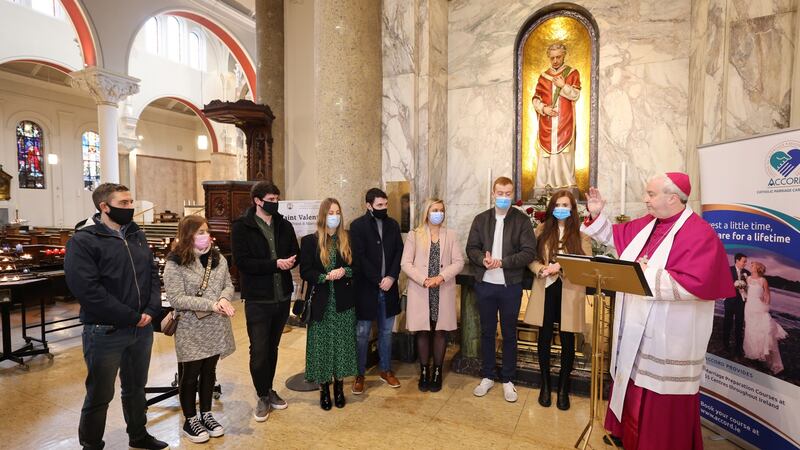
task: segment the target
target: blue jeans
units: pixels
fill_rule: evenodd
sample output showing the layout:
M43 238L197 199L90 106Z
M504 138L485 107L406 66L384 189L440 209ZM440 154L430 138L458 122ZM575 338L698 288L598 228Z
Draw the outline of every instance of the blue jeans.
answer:
M501 285L493 284L480 281L475 283L474 288L477 298L477 304L480 318L481 336L482 376L493 380L496 376L496 333L498 314L500 319L503 351L502 358L501 380L503 383L513 381L516 373L517 359L517 324L521 303L522 288L521 284Z
M108 406L114 395L115 383L118 371L121 383L121 398L124 417L127 425L126 431L132 441L146 437L146 400L145 393L153 340L153 330L151 325L141 328L134 327L117 329L107 325L84 325L82 336L84 359L87 367L86 394L81 413L79 428L79 442L85 448L104 448L103 438Z
M378 310L377 314L379 366L381 371L385 372L391 370L392 339L392 332L395 316L386 318L386 308L385 293L381 290L378 297ZM370 320L358 320L357 325L358 369L358 374L364 376L366 369L366 363L369 344L369 339L372 323Z

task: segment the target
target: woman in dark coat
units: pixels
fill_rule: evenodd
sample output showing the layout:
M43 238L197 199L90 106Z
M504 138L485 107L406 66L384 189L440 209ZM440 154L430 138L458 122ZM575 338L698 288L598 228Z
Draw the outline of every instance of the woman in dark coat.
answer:
M356 317L354 308L352 257L348 233L342 227L343 221L339 201L328 197L321 204L317 221L317 233L302 237L300 257L300 275L313 291L311 297L311 318L308 326L305 376L308 381L320 383L320 407L325 410L331 410L330 384L332 379L334 384L334 403L339 408L344 407L343 378L357 374L356 331Z

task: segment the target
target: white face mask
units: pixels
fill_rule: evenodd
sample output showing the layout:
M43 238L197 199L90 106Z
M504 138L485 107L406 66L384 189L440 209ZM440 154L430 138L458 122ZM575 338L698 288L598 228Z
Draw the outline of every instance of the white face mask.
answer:
M440 211L432 211L429 215L429 219L431 224L435 225L439 225L443 222L444 218L444 212Z
M326 224L329 229L334 229L338 227L340 223L341 217L340 215L330 214L328 214L326 218Z

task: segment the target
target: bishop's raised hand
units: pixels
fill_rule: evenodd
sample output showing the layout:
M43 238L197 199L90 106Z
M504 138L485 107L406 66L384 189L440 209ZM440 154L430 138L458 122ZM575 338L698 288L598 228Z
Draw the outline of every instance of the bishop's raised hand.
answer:
M605 201L602 197L601 193L598 189L594 187L590 187L589 191L587 195L587 209L590 214L592 218L596 218L602 211L605 205Z

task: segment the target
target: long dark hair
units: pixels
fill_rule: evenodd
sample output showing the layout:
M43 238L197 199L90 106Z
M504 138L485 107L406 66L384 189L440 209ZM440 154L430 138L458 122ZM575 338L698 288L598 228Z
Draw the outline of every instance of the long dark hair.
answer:
M180 265L185 266L192 264L196 257L194 250L194 236L203 224L209 225L207 221L204 217L196 215L190 215L183 218L178 225L177 239L172 243L171 252L168 258ZM210 253L212 265L212 268L216 267L219 258L212 242L212 248Z
M581 243L580 230L581 224L577 209L577 203L573 194L568 190L559 190L552 194L548 203L545 215L545 219L541 225L542 231L538 238L537 247L538 259L540 262L547 263L551 262L558 250L559 244L559 231L558 220L552 214L558 200L563 197L569 197L571 208L570 216L565 220L565 224L563 240L563 246L566 251L573 254L583 254ZM546 249L548 254L544 254Z

